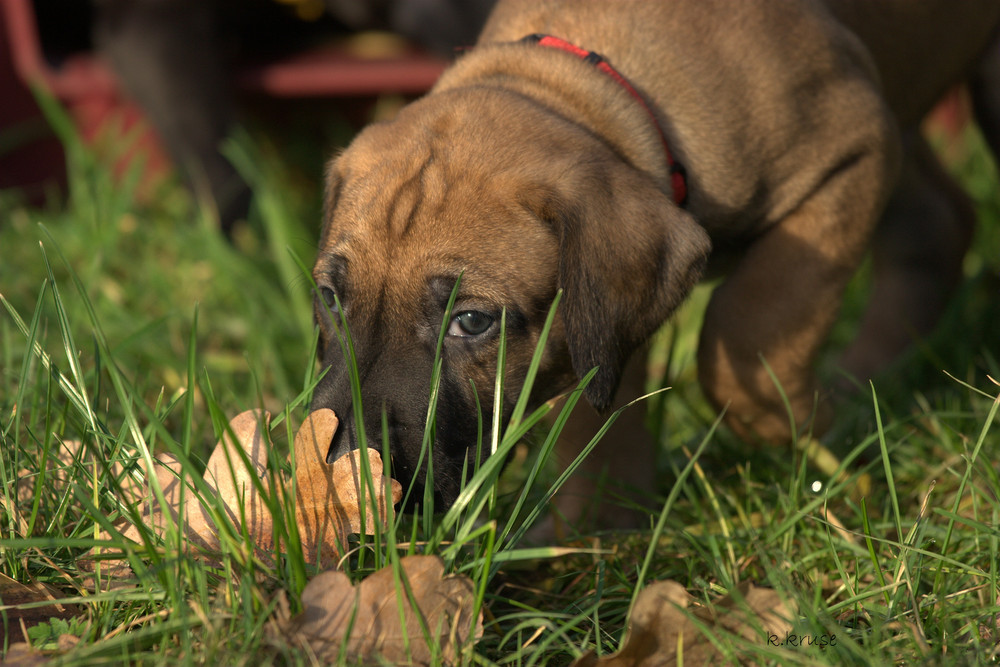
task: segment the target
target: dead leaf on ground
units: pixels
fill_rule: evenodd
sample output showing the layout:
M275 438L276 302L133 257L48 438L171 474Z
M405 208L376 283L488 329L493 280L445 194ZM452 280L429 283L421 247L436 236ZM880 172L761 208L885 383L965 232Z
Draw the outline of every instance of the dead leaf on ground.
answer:
M311 413L295 437L295 468L296 519L307 562L325 567L335 566L349 535L362 529L360 503L360 451L355 451L330 465L326 463L326 451L337 426L337 418L330 409ZM220 499L230 522L238 529L245 529L255 545L258 556L267 561L273 548L273 520L266 502L269 486L267 471L269 413L251 409L236 416L213 451L202 478L212 494ZM139 501L143 527L162 536L169 522L183 524L188 541L205 551L214 552L220 549L219 532L210 507L200 502L192 482L181 483L181 463L171 454L157 456L152 473L162 491L165 503L161 504L153 494L148 479L141 491L133 496ZM368 453L378 503L372 502L372 493L367 493L368 507L378 506L380 517L385 520L387 513L382 460L378 452L369 448ZM102 570L112 578L126 575L130 570L125 559L102 560ZM122 534L128 541L141 542L140 526L128 524L123 526ZM401 500L402 488L397 481L391 480L391 494L393 505ZM368 515L365 528L371 531L375 525L374 517ZM279 501L289 492L288 482L279 492ZM103 551L97 547L92 554L97 555ZM105 532L101 539L111 539Z
M388 513L383 462L378 452L369 447L367 454L375 493L365 484L367 499L362 503L362 487L361 450L356 450L337 459L332 465L326 463L326 454L338 424L337 418L331 409L320 409L310 414L299 430L294 441L296 490L296 522L299 529L306 561L325 567L335 566L349 535L363 532L370 533L374 526L373 508L377 507L381 522L386 522ZM397 480L390 480L390 492L393 505L402 499L402 486ZM361 510L363 504L368 513L362 526Z
M24 642L10 644L6 654L0 662L3 667L40 667L49 664L50 660L47 656L32 649L30 645Z
M271 543L270 515L261 509L264 503L256 487L250 479L250 471L236 451L238 447L243 449L255 474L261 475L266 471L267 455L266 437L261 429L261 419L266 429L270 419L269 413L252 410L241 413L230 421L230 429L236 438L235 443L227 430L213 451L203 476L206 485L221 498L231 521L237 526L241 525L239 508L245 508L249 528L259 549ZM188 541L206 551L218 551L220 547L217 528L208 508L198 501L194 487L189 480L182 486L181 462L171 454L160 454L155 460L154 475L166 501L162 505L153 493L149 478L138 495L143 527L162 536L169 522L176 526L182 519ZM130 568L126 559L102 560L102 571L111 578L128 575ZM124 537L134 542L142 542L140 526L128 523L121 532ZM110 535L102 532L101 539L110 539ZM104 550L99 547L93 552L100 555ZM90 566L88 560L80 563Z
M715 667L725 656L704 633L738 635L749 641L765 644L769 635L782 635L791 629L789 609L775 591L745 583L738 586L735 592L714 602L711 607L692 606L694 599L679 582L661 581L652 584L640 593L631 612L625 640L620 651L610 656L599 658L591 651L574 662L572 667L671 667L682 664L688 667Z
M0 574L0 611L6 614L7 640L11 644L21 641L27 641L28 637L23 634L25 630L40 623L48 622L52 617L68 619L80 614L81 610L75 605L59 602L63 595L57 589L40 582L25 584L19 582L6 575ZM50 604L35 606L46 601Z
M344 573L332 570L321 573L307 585L302 594L303 611L287 625L288 640L307 644L321 661L336 662L343 653L348 662L381 660L391 664L457 664L465 648L482 634L482 613L473 621L475 590L472 580L464 575L444 575L444 562L436 556L409 556L400 560L400 576L406 583L398 583L391 567L382 568L354 586ZM408 585L415 607L406 591ZM431 640L425 638L425 628Z
M226 430L209 459L204 476L205 482L222 500L230 521L236 526L245 526L258 548L268 549L272 542L271 532L273 523L262 490L266 493L269 486L267 475L268 451L271 445L268 435L270 413L251 410L242 413L230 421L230 429ZM200 507L202 513L198 524L217 534L217 528L204 507Z

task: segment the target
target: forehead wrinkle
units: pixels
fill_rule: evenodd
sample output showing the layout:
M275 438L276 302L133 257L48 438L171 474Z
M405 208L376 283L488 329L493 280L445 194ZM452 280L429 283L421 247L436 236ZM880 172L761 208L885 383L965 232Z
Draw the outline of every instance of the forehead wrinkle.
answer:
M429 164L429 160L422 162L418 170L409 177L401 180L399 185L389 197L389 204L385 216L387 230L394 238L402 238L408 235L415 220L419 214L423 202L425 189L423 185L424 176Z
M388 227L394 241L399 242L411 235L417 235L425 243L440 232L439 226L449 214L448 202L453 199L452 182L448 175L448 165L438 160L434 146L427 146L428 154L414 173L396 192L391 210L387 216Z
M457 275L464 270L462 296L500 304L519 305L513 302L534 299L536 290L547 293L554 287L554 255L557 238L510 193L517 193L526 177L500 173L485 182L471 177L475 160L464 152L445 151L444 137L424 135L422 141L411 141L405 146L366 146L362 156L351 156L342 163L344 181L334 227L342 242L341 251L353 261L352 279L372 296L386 285L393 295L382 304L398 316L414 302L426 299L427 281L435 275ZM503 267L491 268L490 260L502 263Z

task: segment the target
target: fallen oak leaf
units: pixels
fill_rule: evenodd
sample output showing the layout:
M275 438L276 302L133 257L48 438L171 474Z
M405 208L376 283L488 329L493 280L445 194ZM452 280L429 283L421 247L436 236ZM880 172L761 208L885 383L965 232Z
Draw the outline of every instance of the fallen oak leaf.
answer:
M268 458L270 413L264 411L262 420L259 410L248 410L234 417L210 457L204 475L204 481L220 496L231 523L237 527L244 526L259 550L271 549L273 520L263 494L268 492L267 464ZM217 528L207 509L200 504L188 506L193 510L186 513L187 520L196 522L194 528L204 537L206 532L211 533L217 542ZM200 516L194 509L200 510Z
M309 415L296 435L294 442L296 519L306 561L326 567L335 566L349 534L375 529L374 510L368 512L366 526L362 526L361 481L360 451L356 450L330 465L326 463L326 453L338 422L333 410L323 409ZM273 542L273 521L266 499L268 491L267 464L269 413L251 409L234 417L210 456L203 478L205 485L221 502L221 509L238 530L245 530L252 540L259 557L269 561ZM141 543L144 528L162 537L169 522L183 525L187 540L205 551L216 552L221 548L214 511L199 499L199 495L189 479L182 487L182 464L176 457L165 453L154 460L155 467L139 494L143 527L131 523L122 530L123 538ZM375 487L366 493L367 507L377 506L379 515L384 523L388 513L383 464L379 453L369 448L367 456ZM125 559L103 560L109 578L125 576L130 569ZM395 480L390 480L390 495L394 505L402 498L402 486ZM155 497L148 482L154 476L163 496L163 504ZM97 546L91 554L99 554L104 550ZM100 539L111 540L106 531Z
M399 580L391 565L380 569L354 586L343 572L328 570L318 575L304 588L301 599L304 610L287 624L287 630L291 640L307 644L321 661L336 662L343 656L349 662L359 661L395 664L457 664L471 641L482 636L482 612L475 617L475 588L471 579L463 575L444 575L444 563L438 556L418 556L403 557L399 563Z
M149 471L147 471L147 480L142 486L139 514L147 530L159 535L164 533L168 515L175 526L180 517L181 463L174 455L162 454L155 459L152 474L156 479L164 498L164 504L160 504L153 495L149 482ZM81 558L78 562L82 569L89 571L95 570L95 560L100 559L101 574L111 580L128 576L132 572L127 558L99 558L103 554L118 550L107 547L95 546L87 557ZM124 519L119 527L122 537L131 542L142 543L143 533L139 526ZM205 549L214 546L196 532L189 529L188 538ZM111 534L102 530L98 539L111 540ZM214 535L207 536L214 540ZM138 493L131 489L130 493Z
M6 655L0 659L0 665L7 667L44 667L50 663L50 659L42 653L35 651L27 642L18 642L9 644Z
M29 628L41 623L48 622L54 618L69 619L82 613L78 605L61 602L64 595L53 587L42 582L22 583L0 572L0 613L6 618L3 624L7 635L0 635L0 647L5 643L12 644L30 639L23 633Z
M267 441L266 433L270 422L270 412L249 409L233 418L211 454L203 476L204 483L222 500L223 508L235 526L241 526L241 507L246 509L251 535L264 534L270 544L270 519L258 490L249 475L256 474L266 491ZM157 478L166 500L166 507L160 506L154 498L147 505L147 513L160 533L165 527L164 512L168 512L176 523L182 511L187 536L204 549L215 551L220 548L217 526L208 507L198 501L193 486L186 489L186 497L182 499L181 464L173 455L165 454L158 458L162 466L157 471ZM124 535L131 539L138 537L138 532L133 525ZM236 450L241 448L249 461L244 462ZM147 499L152 496L147 490Z
M374 488L367 488L366 498L362 498L362 483L361 450L355 450L338 458L332 465L326 462L327 452L338 425L338 419L332 410L324 408L310 413L297 433L294 440L296 495L296 518L306 562L324 567L335 566L349 535L364 531L369 533L376 527L372 511L376 509L382 524L387 520L388 507L383 464L380 454L371 447L366 450ZM394 505L402 499L402 485L392 478L388 494ZM362 521L362 506L367 510L364 525Z
M640 592L631 611L625 638L621 649L613 655L598 658L592 650L573 662L571 667L672 667L683 664L688 667L713 667L727 657L705 633L737 635L749 641L764 644L768 636L785 634L791 627L791 615L785 603L775 591L744 582L732 593L716 601L709 607L692 607L693 598L679 583L668 580L655 582ZM753 662L741 660L741 664L753 665Z
M257 487L250 478L251 473L257 475L266 493L267 487L266 471L268 446L267 429L270 422L270 413L258 410L248 410L234 417L210 456L203 479L208 488L222 500L223 508L235 527L241 526L243 517L247 518L247 529L260 553L271 546L272 519ZM185 490L182 484L182 463L172 454L160 454L154 461L155 468L142 486L140 515L144 528L162 537L169 520L174 526L181 522L188 541L205 551L216 552L221 548L217 526L208 507L200 502L195 488L189 481ZM125 559L102 560L103 572L110 578L126 576L131 568ZM142 529L137 524L128 523L121 532L126 540L142 543ZM153 476L163 495L163 503L153 494L149 479ZM96 547L91 553L98 556L106 548ZM111 540L111 535L103 531L99 539ZM246 461L236 452L240 448L246 456ZM81 565L90 566L85 560Z

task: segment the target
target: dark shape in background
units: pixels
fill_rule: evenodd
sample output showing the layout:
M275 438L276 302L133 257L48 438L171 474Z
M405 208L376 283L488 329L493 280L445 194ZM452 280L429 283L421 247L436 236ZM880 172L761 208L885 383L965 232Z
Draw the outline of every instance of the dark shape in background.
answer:
M211 193L224 232L246 215L251 192L218 148L234 127L239 106L246 96L262 98L372 98L386 92L416 95L428 89L457 47L472 44L494 0L133 0L96 0L91 4L73 0L0 0L0 135L0 188L20 187L34 204L65 177L60 146L44 124L27 84L39 84L65 105L85 141L93 140L113 117L124 134L146 119L155 132L136 141L154 171L165 163L164 153L180 168L190 187ZM404 37L413 44L372 58L353 53L341 40L357 30L389 30Z

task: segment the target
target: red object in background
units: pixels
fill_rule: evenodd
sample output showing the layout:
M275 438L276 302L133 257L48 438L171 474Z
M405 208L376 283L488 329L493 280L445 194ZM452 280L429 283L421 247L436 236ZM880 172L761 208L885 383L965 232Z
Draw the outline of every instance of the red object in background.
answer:
M130 134L143 119L141 111L123 97L111 69L96 55L88 52L69 54L56 68L45 59L32 0L0 0L0 188L20 187L37 203L48 184L64 184L65 168L61 146L51 134L27 141L12 151L4 148L3 138L10 131L45 127L28 83L40 85L66 106L84 141L93 141L110 127L120 134ZM243 92L277 98L328 97L373 97L383 93L420 94L432 87L446 63L414 49L386 58L362 58L336 47L324 47L271 62L240 67L235 74L238 88ZM154 172L169 163L154 134L148 129L141 131L131 150L145 152L147 172Z
M43 196L46 186L50 184L62 184L64 180L64 169L62 148L45 123L32 94L18 74L14 61L15 45L12 40L13 27L8 18L7 0L0 0L4 11L0 16L0 95L0 137L4 138L0 144L0 188L17 187L23 188L29 199L37 203Z
M116 114L123 119L123 124L133 125L140 117L139 111L121 101L113 76L105 66L89 54L71 54L57 69L46 62L31 0L0 0L0 100L0 126L4 131L24 138L14 151L0 153L0 188L17 187L23 189L31 201L38 203L45 191L54 185L61 186L65 181L65 162L61 145L46 125L29 86L37 85L65 104L84 139L92 141L110 116ZM155 153L154 141L149 137L146 148Z
M925 127L937 129L945 133L948 137L953 139L959 136L971 118L970 102L966 90L962 87L956 87L948 92L945 96L931 112L925 120Z

